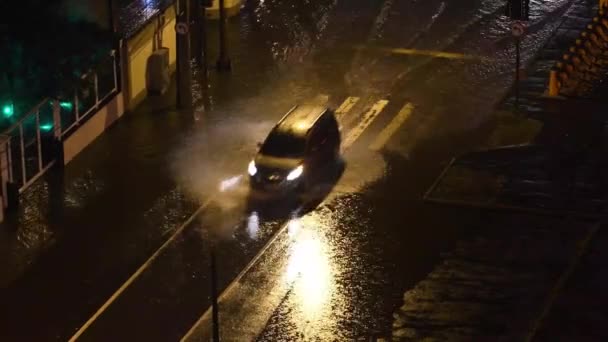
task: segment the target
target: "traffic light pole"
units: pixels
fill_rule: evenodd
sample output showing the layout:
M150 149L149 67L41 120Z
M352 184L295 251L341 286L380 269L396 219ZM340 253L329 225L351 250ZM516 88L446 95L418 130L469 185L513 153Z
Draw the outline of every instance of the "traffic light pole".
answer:
M175 29L176 33L176 53L177 65L176 69L177 91L177 99L176 104L178 109L185 109L187 110L192 108L192 80L190 62L190 40L189 5L189 0L177 0L177 6L176 25Z
M217 63L217 69L221 71L229 71L231 68L231 62L228 56L228 51L226 39L226 25L225 0L219 0L219 40L220 46L219 57Z

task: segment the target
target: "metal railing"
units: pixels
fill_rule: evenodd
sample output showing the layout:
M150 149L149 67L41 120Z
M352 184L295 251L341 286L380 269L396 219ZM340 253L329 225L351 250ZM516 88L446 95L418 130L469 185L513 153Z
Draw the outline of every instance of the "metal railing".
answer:
M115 51L113 50L107 59L103 60L95 69L85 74L81 78L82 82L80 87L75 90L72 98L59 101L61 136L71 132L75 126L77 126L92 113L97 112L105 101L116 94L118 90L118 75Z
M113 50L95 69L83 75L81 85L75 89L73 97L66 99L44 99L3 133L5 139L0 142L0 157L3 165L2 172L3 182L8 182L18 187L20 193L34 182L54 164L61 148L61 142L64 137L77 129L80 124L92 114L96 112L106 103L103 103L118 93L118 74L115 51Z

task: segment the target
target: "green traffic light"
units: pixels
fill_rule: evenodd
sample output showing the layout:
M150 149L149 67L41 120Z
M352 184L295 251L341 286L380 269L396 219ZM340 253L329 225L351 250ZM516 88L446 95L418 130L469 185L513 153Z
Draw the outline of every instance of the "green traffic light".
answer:
M44 124L40 125L40 130L49 132L53 127L53 125L51 124Z
M71 110L73 106L71 102L63 101L59 103L60 107L66 109Z
M13 116L14 112L14 107L12 103L11 104L7 104L2 107L2 113L6 118Z

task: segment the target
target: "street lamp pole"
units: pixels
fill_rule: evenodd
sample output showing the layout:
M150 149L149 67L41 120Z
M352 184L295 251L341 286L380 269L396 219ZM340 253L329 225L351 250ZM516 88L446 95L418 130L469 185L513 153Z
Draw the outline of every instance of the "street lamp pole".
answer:
M177 83L177 107L180 109L192 109L192 78L190 64L190 33L189 4L189 0L178 0L177 3L176 25L175 29L176 33L176 47L177 71L176 75Z
M517 114L519 111L519 100L520 66L520 52L521 38L525 31L525 27L523 23L519 21L514 21L512 24L512 34L515 40L515 83L514 87L515 93L515 110Z
M212 316L213 342L219 342L219 309L217 295L217 269L216 265L215 244L212 244L210 249L211 277L211 286L212 308Z
M221 71L229 71L231 68L231 62L228 56L228 51L226 39L226 21L225 4L225 0L219 0L219 40L220 46L219 57L217 63L217 69Z

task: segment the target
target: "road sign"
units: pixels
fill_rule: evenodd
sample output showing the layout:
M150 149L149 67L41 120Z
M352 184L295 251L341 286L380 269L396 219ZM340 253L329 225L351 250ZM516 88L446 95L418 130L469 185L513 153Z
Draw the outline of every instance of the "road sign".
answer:
M185 23L177 23L175 26L175 31L179 34L184 35L188 33L188 25Z
M523 23L516 21L511 25L512 33L514 37L520 37L524 34L525 30L525 27Z

